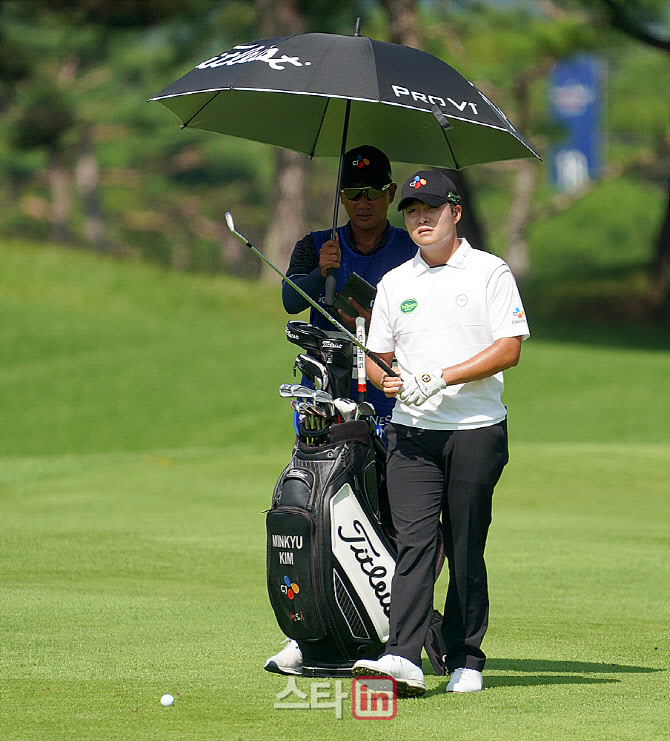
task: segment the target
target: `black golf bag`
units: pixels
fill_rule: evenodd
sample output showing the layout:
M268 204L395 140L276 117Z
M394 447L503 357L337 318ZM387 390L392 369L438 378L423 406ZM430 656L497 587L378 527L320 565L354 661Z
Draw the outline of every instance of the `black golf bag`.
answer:
M388 636L391 583L396 556L385 485L385 448L375 433L374 425L366 418L342 422L340 416L326 411L319 421L300 419L291 461L279 477L267 517L267 577L269 597L282 632L299 642L303 658L303 676L347 676L356 660L381 656ZM329 390L333 398L350 395L353 352L352 343L342 333L326 332L303 322L288 322L287 339L301 346L318 367L325 367L328 378L306 378ZM443 673L439 627L430 631L425 646L437 673ZM298 365L304 371L309 362ZM308 417L309 411L297 416Z
M380 526L375 455L368 423L359 420L332 425L325 443L314 447L298 441L291 461L278 480L267 520L268 592L280 627L286 635L299 641L303 656L303 674L307 676L331 676L348 673L358 658L374 658L381 653L387 639L391 581L395 564L395 550Z

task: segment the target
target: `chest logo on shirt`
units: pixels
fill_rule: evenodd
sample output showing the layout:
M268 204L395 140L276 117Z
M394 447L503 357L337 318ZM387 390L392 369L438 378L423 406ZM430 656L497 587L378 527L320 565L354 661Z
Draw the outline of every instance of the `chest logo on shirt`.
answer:
M468 301L468 297L465 294L461 294L456 297L456 303L459 307L463 307L467 305Z
M409 314L417 308L418 304L417 299L405 299L400 305L400 309L403 314Z

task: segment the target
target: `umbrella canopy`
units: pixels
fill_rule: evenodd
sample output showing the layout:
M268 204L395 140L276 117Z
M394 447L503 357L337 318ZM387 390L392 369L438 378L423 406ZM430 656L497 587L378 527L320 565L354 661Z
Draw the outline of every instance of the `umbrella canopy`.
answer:
M183 125L263 142L313 156L340 156L347 145L374 144L393 161L456 169L493 161L538 157L497 106L453 68L430 54L405 46L378 41L366 37L315 33L265 39L238 46L203 62L154 97L179 117Z

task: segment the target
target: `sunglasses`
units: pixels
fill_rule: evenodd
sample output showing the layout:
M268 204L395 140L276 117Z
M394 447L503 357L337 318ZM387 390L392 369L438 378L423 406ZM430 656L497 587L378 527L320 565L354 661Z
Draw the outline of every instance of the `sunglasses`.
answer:
M358 201L361 197L365 197L368 201L373 201L383 196L387 189L390 187L391 183L388 183L380 189L369 187L352 187L344 188L340 191L345 199L353 201Z

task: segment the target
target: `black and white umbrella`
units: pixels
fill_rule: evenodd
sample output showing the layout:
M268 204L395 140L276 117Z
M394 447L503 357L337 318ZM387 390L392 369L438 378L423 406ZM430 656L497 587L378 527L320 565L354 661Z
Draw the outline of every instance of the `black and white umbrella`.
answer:
M349 100L348 139L352 146L367 143L379 147L393 161L440 166L455 169L488 162L537 156L498 107L452 67L432 55L413 48L358 36L311 33L282 38L264 39L237 46L207 60L150 99L157 100L176 114L184 125L267 143L313 156L340 156Z
M203 62L153 97L177 115L183 125L266 143L314 156L341 157L349 147L370 143L385 152L392 161L459 169L472 165L503 160L538 157L498 107L452 67L432 55L413 48L358 36L312 33L242 43ZM337 220L337 197L333 227Z

